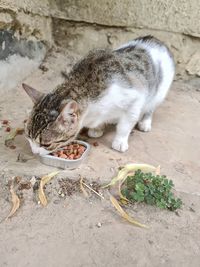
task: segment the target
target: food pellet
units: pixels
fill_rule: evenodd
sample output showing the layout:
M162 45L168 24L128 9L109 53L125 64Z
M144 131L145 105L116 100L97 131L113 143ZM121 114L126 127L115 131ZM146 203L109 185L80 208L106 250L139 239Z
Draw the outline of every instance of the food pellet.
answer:
M9 121L7 120L3 120L2 123L4 125L8 125Z
M98 142L94 142L93 145L94 146L96 147L100 145L99 144Z
M85 151L86 149L87 148L83 145L75 143L73 143L68 145L64 147L63 148L63 149L56 152L51 153L51 155L57 157L70 160L75 160L80 158Z
M10 149L16 149L16 146L14 145L9 146Z

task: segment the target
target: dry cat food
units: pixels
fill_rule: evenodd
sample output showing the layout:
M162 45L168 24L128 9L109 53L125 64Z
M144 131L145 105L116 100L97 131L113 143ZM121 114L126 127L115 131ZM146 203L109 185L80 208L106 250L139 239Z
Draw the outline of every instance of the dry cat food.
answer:
M66 146L62 148L64 149L51 153L51 155L61 158L71 160L75 160L80 158L84 152L85 152L86 148L84 145L75 143L73 143Z
M9 121L7 120L3 120L2 123L4 125L8 125L9 123Z
M99 147L99 143L97 142L93 142L93 146L97 147L98 145Z

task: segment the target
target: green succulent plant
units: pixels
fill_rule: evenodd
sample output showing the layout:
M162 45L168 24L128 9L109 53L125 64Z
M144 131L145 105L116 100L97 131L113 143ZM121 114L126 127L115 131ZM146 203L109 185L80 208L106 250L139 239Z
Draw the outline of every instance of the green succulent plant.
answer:
M164 209L168 209L174 211L182 206L182 201L180 198L176 198L173 193L172 190L174 186L172 180L168 180L165 175L159 176L161 175L154 175L151 173L144 173L140 170L137 170L133 176L128 176L122 187L121 193L125 197L132 202L144 202L151 205L155 205L160 208Z

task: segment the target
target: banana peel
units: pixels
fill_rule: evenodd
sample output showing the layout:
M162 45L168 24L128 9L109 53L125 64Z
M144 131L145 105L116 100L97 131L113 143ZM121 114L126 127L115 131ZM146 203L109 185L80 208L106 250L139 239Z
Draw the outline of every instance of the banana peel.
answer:
M107 187L115 185L118 182L122 180L125 180L128 175L130 172L134 172L138 170L141 170L143 172L159 172L158 168L160 168L160 166L157 167L157 168L151 165L145 164L128 164L124 166L125 167L121 169L116 177L113 178L110 183L104 186L103 187L103 188L107 188Z
M111 195L110 196L110 200L112 204L123 218L127 221L130 222L130 223L143 228L148 228L147 226L139 222L134 219L128 214L124 211L118 202L116 198Z
M12 208L9 214L6 218L6 220L7 220L13 216L19 208L20 206L20 200L14 189L14 184L16 180L16 177L14 177L11 182L10 187L10 191L12 199Z
M42 177L40 183L38 194L39 199L42 205L45 206L48 204L46 196L44 192L44 185L48 183L53 177L59 173L59 171L54 171L56 172L53 172L49 174Z

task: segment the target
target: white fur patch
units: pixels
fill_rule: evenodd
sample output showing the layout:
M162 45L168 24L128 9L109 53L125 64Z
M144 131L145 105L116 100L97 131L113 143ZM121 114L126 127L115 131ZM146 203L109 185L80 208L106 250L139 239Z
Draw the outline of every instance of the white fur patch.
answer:
M146 118L148 119L143 120L138 123L138 127L140 131L148 132L152 130L151 129L152 119L150 118Z
M102 97L98 101L94 103L90 103L83 117L82 127L95 128L105 123L117 123L120 119L125 114L130 111L131 107L134 103L136 99L145 97L144 95L139 93L138 91L133 88L126 88L121 86L120 83L115 82L109 86L107 90Z
M35 142L34 142L28 138L29 144L30 142L31 149L33 153L34 154L45 155L49 153L49 151L45 149L44 148L39 146L39 144L38 144Z
M128 139L126 138L117 139L115 138L112 143L112 148L120 152L124 152L127 151L129 146L128 145Z
M125 48L129 46L133 46L137 44L140 47L146 50L150 55L154 63L155 67L161 67L162 75L162 80L159 86L156 96L152 97L151 99L146 105L143 111L155 110L156 107L163 101L167 94L169 90L173 80L175 72L175 68L173 60L170 56L168 51L164 45L162 46L152 42L144 42L141 40L134 40L132 41L127 43L118 48L118 49Z
M150 52L148 53L150 53L156 67L159 63L162 71L162 80L160 84L156 95L152 100L152 105L156 107L157 106L163 101L167 94L169 90L172 83L175 71L174 65L172 60L168 53L168 52L164 47L158 48L160 47L150 47L146 49Z

